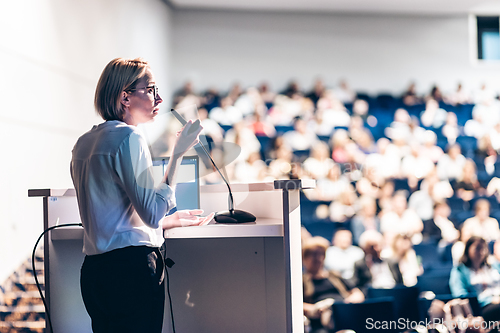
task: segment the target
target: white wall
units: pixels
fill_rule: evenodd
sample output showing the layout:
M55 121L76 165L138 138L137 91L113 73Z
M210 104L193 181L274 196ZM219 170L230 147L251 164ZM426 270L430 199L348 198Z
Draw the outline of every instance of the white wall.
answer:
M35 241L43 227L41 198L28 198L28 188L72 188L69 167L72 147L80 135L102 121L94 112L93 97L95 86L102 70L111 59L118 57L142 57L150 62L164 97L169 95L169 81L171 10L162 0L93 0L79 1L57 0L0 0L3 15L0 21L0 94L2 102L0 109L0 145L1 149L0 176L0 283L30 254Z
M307 13L277 13L222 11L176 10L173 19L173 86L178 89L187 78L193 80L195 88L203 89L212 84L224 90L236 80L244 86L257 84L263 80L268 80L274 89L282 89L290 78L296 78L303 87L309 89L312 85L315 77L320 76L331 86L336 85L341 77L346 78L353 88L374 93L383 91L400 92L406 88L410 80L416 80L418 91L429 92L432 84L437 83L444 90L454 90L458 81L463 81L465 87L475 88L483 81L500 86L500 67L478 69L471 66L469 58L468 16L397 16Z

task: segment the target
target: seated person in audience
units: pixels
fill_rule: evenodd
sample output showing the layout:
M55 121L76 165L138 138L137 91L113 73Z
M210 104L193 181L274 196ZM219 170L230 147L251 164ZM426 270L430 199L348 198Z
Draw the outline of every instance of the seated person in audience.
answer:
M455 186L455 192L458 197L465 201L469 201L473 199L476 194L480 195L484 194L485 190L481 186L477 178L476 167L474 161L470 159L466 159L462 173L462 177L458 179L458 180Z
M464 126L464 134L468 136L472 136L479 140L487 133L490 126L488 126L483 118L483 112L479 111L482 107L477 108L475 106L472 115L472 119L467 120Z
M232 84L231 88L230 88L227 96L231 98L233 102L234 101L235 101L242 95L243 91L241 87L240 83L236 82Z
M350 230L346 229L338 229L335 233L333 239L333 246L331 246L326 250L325 269L336 272L341 275L343 279L348 280L352 278L354 271L354 263L364 257L364 252L359 247L352 245L352 234Z
M457 88L454 92L447 96L447 101L452 105L460 105L469 104L473 101L469 93L464 90L462 84L458 82Z
M453 297L463 297L469 294L475 294L481 307L481 314L485 321L496 321L500 320L500 266L496 263L490 265L487 260L489 253L486 241L482 237L472 236L467 241L464 252L459 264L453 267L450 277L450 287Z
M352 161L352 158L349 153L347 146L352 143L348 135L348 132L343 129L339 129L334 132L331 138L332 158L336 163L347 163Z
M486 195L490 197L493 196L495 196L498 202L500 202L500 178L496 177L493 177L488 184L486 190Z
M414 192L410 197L408 203L408 207L417 213L417 214L422 221L428 220L432 218L434 206L433 190L436 183L433 179L428 177L422 181L421 185L420 190Z
M426 102L426 109L422 112L420 116L422 125L426 127L430 127L439 128L444 125L447 115L447 111L439 107L439 102L432 98Z
M422 238L423 222L413 209L407 208L407 200L404 191L397 191L393 198L392 210L384 214L381 218L381 230L388 243L390 244L395 235L402 233L407 234L411 237L414 244L420 243Z
M315 81L313 89L308 93L306 94L306 98L308 98L315 104L316 104L326 90L326 88L322 79L318 78Z
M366 154L370 154L376 152L377 148L375 144L371 133L368 129L364 127L363 120L360 116L353 116L349 129L349 134L353 141L353 142L357 144L358 148L362 153Z
M490 202L486 199L478 199L475 204L475 216L468 219L464 222L463 231L468 234L474 236L483 237L487 241L497 241L500 237L500 230L498 221L496 219L489 216L490 212Z
M188 81L184 83L183 87L174 92L173 100L173 104L175 105L181 102L183 98L189 95L196 95L194 92L193 85L191 81Z
M264 82L259 85L258 89L262 99L267 105L272 105L275 97L276 95L269 87L269 85L265 82Z
M313 131L316 135L321 136L326 136L330 137L334 130L334 125L330 122L328 118L325 118L325 114L326 110L318 108L311 119L309 121L307 125L309 129Z
M268 168L268 174L275 179L290 179L290 175L292 170L292 165L293 153L288 147L283 145L277 150L276 155L276 159L272 160Z
M442 134L447 138L448 144L452 144L456 143L457 136L458 137L461 133L461 128L459 128L457 115L453 112L448 112L447 116L446 121L441 130Z
M345 104L346 103L353 103L356 97L356 93L350 88L346 80L345 79L341 79L338 86L334 89L333 88L333 93L336 98L341 102Z
M286 132L283 136L284 143L293 151L298 150L305 150L310 149L317 144L319 140L316 134L307 128L306 123L301 117L297 117L294 122L294 130Z
M436 85L435 84L432 88L427 100L431 100L432 99L438 103L443 101L443 95L440 88Z
M409 117L411 119L409 124L410 128L410 131L409 142L414 141L423 143L425 140L425 134L427 130L420 126L420 121L418 117L413 115Z
M213 108L220 106L220 101L221 97L217 88L212 86L208 88L201 98L201 106L206 109L209 113Z
M420 186L420 190L414 192L410 197L408 206L416 212L423 221L432 219L433 215L435 202L439 202L453 196L454 193L452 188L448 181L440 181L437 176L435 171L433 171L423 180Z
M280 148L285 146L283 137L282 135L278 135L273 138L271 138L271 142L269 146L264 148L267 148L265 152L265 157L268 159L276 159L277 157L277 153Z
M437 165L437 173L439 178L444 180L455 179L461 179L463 174L464 167L466 162L466 158L461 154L461 148L459 144L455 143L448 146L448 151L438 160Z
M355 244L359 244L360 237L365 231L370 230L374 230L380 233L380 220L376 214L377 210L375 199L371 197L367 196L361 196L358 201L360 208L357 214L352 218L351 223L351 228L353 237L353 241Z
M236 144L242 149L236 158L237 161L246 161L250 155L255 152L260 153L261 145L260 143L251 129L247 127L245 121L240 121L242 122L235 123L232 128L227 131L225 136L224 141Z
M317 111L321 112L321 116L325 124L328 124L333 127L342 126L348 126L351 121L351 117L347 111L343 103L336 98L333 94L331 90L328 90L323 93L323 96L318 100L317 107Z
M340 167L338 164L334 163L332 167L328 172L327 177L318 179L316 183L316 188L312 189L307 189L303 190L304 194L311 200L326 201L332 201L338 199L340 196L340 194L347 190L351 185L349 181L345 175L342 175Z
M310 320L311 332L318 333L325 333L330 331L333 327L331 312L331 304L334 302L357 303L364 301L364 295L359 289L350 287L348 283L339 275L331 271L328 271L324 266L326 251L329 246L329 242L325 239L317 236L318 237L307 238L303 240L302 248L303 264L305 272L303 276L303 300L304 315ZM330 300L330 302L324 306L320 306L320 302L325 300Z
M440 201L442 202L437 202L434 206L433 218L429 220L424 221L424 228L422 232L424 242L439 242L440 247L443 247L453 243L459 238L459 231L455 227L452 221L450 221L448 217L450 216L451 212L450 208L445 201Z
M400 108L395 111L394 116L393 122L385 129L385 133L387 137L393 139L395 135L402 135L402 138L406 143L410 141L411 137L411 132L410 125L412 121L408 111L402 108Z
M344 164L344 165L357 163L361 163L364 161L365 157L364 153L362 153L354 142L350 139L347 131L343 129L337 129L333 134L330 141L331 141L332 159L337 163Z
M224 135L224 131L218 123L212 119L208 118L208 111L204 108L198 108L198 116L200 120L203 127L203 131L202 133L213 140L213 142L217 144L223 141Z
M303 167L306 172L314 179L319 179L327 177L328 173L333 167L335 163L330 157L330 151L327 143L322 141L318 141L311 150L310 155L303 163Z
M262 160L259 152L251 152L246 161L237 161L234 170L234 179L235 181L244 183L261 182L265 180L267 176L267 166L263 160Z
M211 110L209 114L209 118L213 120L222 125L232 125L239 122L243 119L243 115L241 111L237 108L233 106L233 100L228 96L221 100L221 107L216 107Z
M368 110L369 112L369 106L368 102L362 99L358 99L354 101L353 106L352 113L357 116L361 118L362 118L363 121L367 121L367 120L369 116Z
M372 161L367 161L363 166L361 170L363 176L358 180L357 180L355 185L357 193L361 196L366 195L375 198L379 196L380 192L380 188L382 184L384 184L385 180L380 174L377 169L377 166L372 164Z
M411 240L409 236L404 234L397 234L394 238L390 248L389 248L387 252L387 256L398 262L399 268L403 278L403 282L405 286L412 286L416 285L417 281L417 277L423 273L423 269L422 265L418 262L417 257L412 244Z
M234 106L239 109L242 113L244 118L247 118L252 115L256 112L261 112L261 114L264 114L266 109L265 104L262 99L258 90L254 87L250 87L235 100Z
M342 192L340 194L337 200L332 201L329 206L330 214L330 220L336 222L345 222L352 218L355 213L355 206L357 199L354 187L350 183L347 188Z
M434 132L430 130L426 130L421 137L423 144L421 148L420 154L430 159L434 164L438 162L438 160L442 157L444 153L442 149L437 145L437 136Z
M381 258L381 252L384 246L384 237L379 233L373 230L369 230L361 235L359 245L365 253L365 258L360 260L355 263L354 273L352 281L353 285L361 290L366 294L368 287L379 288L391 288L403 283L403 278L397 260Z
M264 116L263 116L261 112L256 111L253 115L253 119L251 122L250 126L256 136L269 137L273 137L276 135L276 131L274 126L270 121L266 121Z
M500 264L500 240L496 240L494 243L493 248L493 253L492 262L496 262Z
M492 147L495 151L500 151L500 121L499 123L495 124L493 128L487 134L487 136L489 136Z
M376 200L377 206L377 214L382 217L384 214L393 210L393 199L395 187L394 181L390 180L386 180L382 185L378 196Z
M405 92L403 93L402 98L403 103L407 106L411 106L416 105L422 103L422 99L417 95L416 90L416 86L414 82L411 82L409 86Z
M400 149L393 144L386 138L380 138L377 142L377 148L378 152L366 156L365 163L370 166L374 167L374 170L379 177L384 178L390 178L399 177L400 175L401 158Z
M468 240L471 236L466 229L465 231L463 222L459 227L458 232L459 230L459 236L458 240L454 243L451 250L452 254L452 260L454 265L458 265L464 253L465 245Z
M299 83L295 80L291 80L288 84L286 88L282 91L279 94L287 96L291 98L293 95L300 94L302 95L302 92Z
M401 164L401 173L403 177L411 179L421 179L426 177L434 168L434 163L429 157L422 154L422 148L419 143L414 142L410 145L411 149L411 153L403 158Z
M362 133L370 133L368 129L364 127L364 122L363 120L360 116L354 115L351 117L351 121L348 128L349 135L353 140L354 142L358 143L359 137Z

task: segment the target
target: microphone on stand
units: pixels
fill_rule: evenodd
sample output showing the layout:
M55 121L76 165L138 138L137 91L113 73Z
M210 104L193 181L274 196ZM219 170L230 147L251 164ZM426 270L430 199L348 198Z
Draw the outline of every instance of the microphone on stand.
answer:
M201 141L200 140L199 144L225 183L228 189L229 195L228 202L228 206L229 210L216 213L214 218L216 222L221 223L240 223L253 222L257 219L254 215L248 212L241 210L234 209L234 202L232 192L229 184L212 158L210 154ZM187 122L175 109L171 109L172 113L179 122L184 126ZM192 124L192 128L190 128L188 133L191 133L198 129L200 125L200 121L198 120Z

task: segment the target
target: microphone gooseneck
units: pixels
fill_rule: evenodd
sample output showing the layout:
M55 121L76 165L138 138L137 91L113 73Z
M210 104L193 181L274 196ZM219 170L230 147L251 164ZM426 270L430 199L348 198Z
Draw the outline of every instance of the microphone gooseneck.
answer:
M234 209L234 201L232 191L228 181L227 181L211 156L209 152L201 141L199 141L199 144L219 174L226 185L228 189L229 196L228 197L228 206L229 210L222 212L216 212L214 219L219 223L240 223L253 222L257 219L253 214L240 210ZM171 109L172 113L179 122L184 126L187 122L175 109ZM190 128L189 133L193 132L194 130Z

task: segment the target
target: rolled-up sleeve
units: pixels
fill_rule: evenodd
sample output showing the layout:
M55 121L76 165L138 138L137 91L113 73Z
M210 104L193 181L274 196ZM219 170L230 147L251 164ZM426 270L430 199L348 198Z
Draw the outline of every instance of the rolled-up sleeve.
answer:
M174 189L163 182L155 187L154 182L151 157L145 139L139 134L133 131L130 135L128 140L124 140L115 157L115 168L118 177L132 205L144 223L151 228L158 228L160 221L170 209L176 206Z

